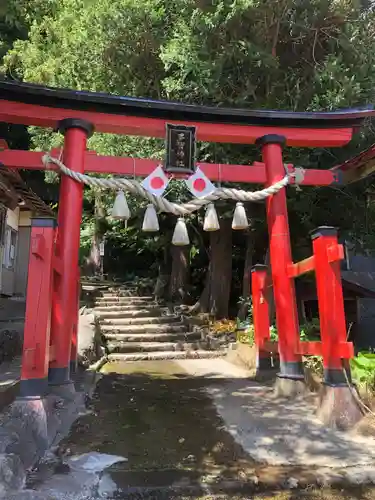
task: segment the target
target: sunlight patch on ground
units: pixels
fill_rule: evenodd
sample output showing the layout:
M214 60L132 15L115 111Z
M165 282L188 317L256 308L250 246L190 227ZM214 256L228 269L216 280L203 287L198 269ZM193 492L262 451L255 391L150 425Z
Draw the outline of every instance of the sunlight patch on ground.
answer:
M107 363L101 368L100 372L104 374L135 375L145 375L153 377L153 378L172 379L182 375L186 374L186 370L184 370L182 366L172 361L166 360L162 360L158 361L150 361L120 362L111 362Z

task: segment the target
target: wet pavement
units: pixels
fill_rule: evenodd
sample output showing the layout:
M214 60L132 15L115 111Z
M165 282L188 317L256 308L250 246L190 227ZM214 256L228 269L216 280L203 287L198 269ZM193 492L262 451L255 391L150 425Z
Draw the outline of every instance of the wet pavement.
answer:
M128 462L111 466L110 475L120 489L127 492L143 490L149 488L161 491L171 486L197 487L200 483L244 480L244 470L251 466L252 474L254 464L243 450L223 428L223 424L204 389L210 383L217 384L217 380L189 376L178 364L171 362L145 362L147 363L111 364L104 367L105 374L99 382L92 403L93 414L77 422L68 440L62 443L62 448L74 455L92 451L124 456ZM121 374L112 372L126 372Z
M191 375L191 370L184 369L184 363L167 361L129 363L109 363L102 368L103 375L98 384L87 413L76 422L68 438L61 443L57 453L61 460L48 475L40 469L29 478L28 487L36 490L49 492L62 489L71 483L70 496L52 496L47 498L59 499L140 498L190 498L213 499L226 498L237 499L256 498L284 500L303 498L314 500L323 499L375 499L375 494L368 488L341 489L328 491L309 489L304 491L272 493L272 491L295 487L293 479L298 477L298 487L303 488L315 481L312 468L272 466L256 463L227 431L206 389L218 390L233 382L225 373L222 378L216 373L207 369L204 376ZM87 469L76 470L73 458L95 452L95 456L87 455L94 461L101 453L125 458L98 474L90 474ZM82 497L74 493L82 490ZM266 495L254 497L255 493Z

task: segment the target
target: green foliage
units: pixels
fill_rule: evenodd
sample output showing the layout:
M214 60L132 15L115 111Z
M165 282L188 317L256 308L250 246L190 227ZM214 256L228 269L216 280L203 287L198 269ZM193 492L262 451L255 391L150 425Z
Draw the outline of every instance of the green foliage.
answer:
M356 384L367 391L374 393L375 389L375 353L364 351L358 353L357 356L350 360L351 377ZM321 377L323 376L323 365L321 356L309 356L305 358L305 365L314 373Z
M313 319L304 323L300 324L300 341L313 341L320 340L320 324L318 318L313 318ZM278 341L278 333L276 325L270 325L270 333L271 341Z
M320 323L318 318L314 318L310 321L307 321L300 326L300 337L301 341L313 341L320 340Z
M273 342L277 342L278 340L278 333L277 329L275 325L271 325L270 328L270 340Z
M369 352L359 352L357 356L350 361L351 372L353 379L358 383L364 385L371 390L375 390L375 353Z
M24 0L8 1L10 0L0 3L0 58L3 58L11 48L15 40L20 39L27 39L29 30L34 22L41 22L43 18L47 18L53 15L58 4L58 0ZM10 76L13 76L12 72L10 70Z
M248 344L252 347L255 343L255 331L254 326L253 324L249 324L247 325L237 329L237 333L236 337L238 342Z
M312 356L307 356L303 358L304 366L308 369L313 373L314 373L319 376L318 377L322 378L324 373L323 362L322 356L316 356L310 355Z

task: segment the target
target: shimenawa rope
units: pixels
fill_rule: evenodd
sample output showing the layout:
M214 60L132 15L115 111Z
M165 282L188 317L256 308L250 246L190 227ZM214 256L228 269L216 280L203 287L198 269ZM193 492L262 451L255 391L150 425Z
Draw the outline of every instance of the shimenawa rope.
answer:
M297 169L293 174L287 173L284 178L272 185L259 191L251 192L230 188L217 188L214 192L203 198L195 198L186 203L178 204L170 201L163 197L156 196L147 191L139 182L134 179L118 178L112 178L108 179L89 176L72 170L67 167L58 159L47 154L42 157L43 164L47 167L51 163L55 164L64 175L66 175L79 182L89 186L103 189L120 190L126 190L133 194L141 196L154 205L161 212L168 212L178 216L183 216L188 215L210 203L222 199L231 199L242 202L252 202L261 201L278 192L289 184L291 178L298 178L303 180L303 169Z

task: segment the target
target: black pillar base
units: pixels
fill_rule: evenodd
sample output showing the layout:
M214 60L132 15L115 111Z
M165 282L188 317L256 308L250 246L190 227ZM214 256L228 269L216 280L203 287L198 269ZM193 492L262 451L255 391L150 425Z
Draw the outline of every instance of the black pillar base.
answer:
M74 384L72 380L70 380L70 366L66 367L60 368L49 368L49 387L50 393L54 395L62 398L68 400L74 399L76 393Z
M257 353L255 378L259 381L269 380L273 380L277 372L273 364L271 353L262 351Z
M348 365L340 369L336 369L324 368L324 384L330 386L346 386L352 382L351 373L349 365Z
M41 379L21 379L20 383L19 398L33 398L44 397L48 390L48 381L46 377Z
M280 371L278 375L281 378L286 378L296 380L304 380L305 378L303 365L302 361L294 362L287 362L280 359Z
M69 372L70 370L70 375L72 375L76 374L77 370L77 360L71 360L70 363L70 367Z
M68 381L67 383L61 384L51 385L49 386L50 392L53 395L63 399L69 402L70 401L74 400L76 397L76 392L74 383L72 381Z
M277 397L283 397L290 398L304 395L308 391L305 381L304 371L302 362L287 362L280 360L280 372L278 373L274 389L274 395Z
M48 377L48 382L50 386L53 385L62 385L66 384L71 383L70 376L70 366L66 366L68 367L49 368Z
M256 365L257 371L268 370L273 369L272 358L270 354L271 353L261 351L257 353L257 358Z

